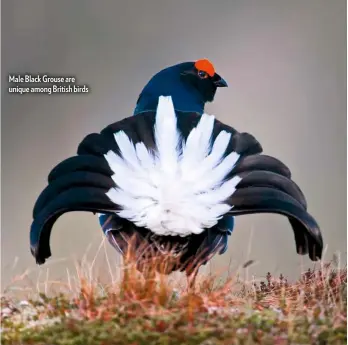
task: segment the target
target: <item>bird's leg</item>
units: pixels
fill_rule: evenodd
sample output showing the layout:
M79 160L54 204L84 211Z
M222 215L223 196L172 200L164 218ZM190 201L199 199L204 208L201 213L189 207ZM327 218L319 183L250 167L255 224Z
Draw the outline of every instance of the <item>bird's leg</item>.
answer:
M192 270L186 270L187 282L187 287L188 291L190 291L194 292L196 280L198 273L199 268L197 267Z
M153 261L153 257L152 259L150 255L145 255L145 256L139 259L138 259L140 263L142 275L143 275L145 283L144 287L146 292L150 295L152 295L155 289L156 285L156 267Z
M156 272L155 271L152 267L148 267L145 265L144 264L144 268L142 272L143 276L146 281L152 281L154 280L156 276Z

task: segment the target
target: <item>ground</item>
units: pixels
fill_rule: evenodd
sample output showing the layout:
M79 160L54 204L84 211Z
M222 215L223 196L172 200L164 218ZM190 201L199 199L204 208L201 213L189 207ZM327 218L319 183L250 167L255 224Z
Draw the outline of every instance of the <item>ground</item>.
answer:
M19 301L5 293L2 297L1 325L2 344L73 345L122 345L126 344L139 345L184 345L295 344L347 344L347 303L346 298L347 268L339 269L331 263L323 265L319 269L306 271L297 281L289 282L282 276L275 278L268 272L265 281L257 282L242 281L237 274L223 280L215 276L200 277L194 291L190 291L165 277L158 276L155 281L146 280L132 267L125 267L122 281L108 285L92 281L80 274L76 288L59 294L49 293Z

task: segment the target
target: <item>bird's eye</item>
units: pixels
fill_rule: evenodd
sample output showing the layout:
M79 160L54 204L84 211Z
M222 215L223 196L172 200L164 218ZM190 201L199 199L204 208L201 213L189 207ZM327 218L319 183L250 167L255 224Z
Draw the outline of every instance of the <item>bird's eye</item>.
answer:
M198 76L202 79L204 79L208 77L208 75L205 71L201 70L198 71Z

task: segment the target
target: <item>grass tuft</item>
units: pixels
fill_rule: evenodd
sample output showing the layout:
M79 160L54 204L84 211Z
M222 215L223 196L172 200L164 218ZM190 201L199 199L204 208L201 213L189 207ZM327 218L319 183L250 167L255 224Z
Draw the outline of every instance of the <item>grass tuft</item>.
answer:
M122 345L126 344L139 345L187 345L292 344L347 344L347 269L336 269L333 264L326 264L318 269L309 269L296 281L290 282L282 275L275 277L268 273L265 280L260 282L244 282L236 275L223 280L217 276L198 277L194 291L173 281L166 276L148 274L146 279L131 265L124 265L122 280L108 285L91 279L80 270L74 288L70 283L70 290L63 293L41 293L34 298L20 301L6 295L1 298L2 344L75 345Z

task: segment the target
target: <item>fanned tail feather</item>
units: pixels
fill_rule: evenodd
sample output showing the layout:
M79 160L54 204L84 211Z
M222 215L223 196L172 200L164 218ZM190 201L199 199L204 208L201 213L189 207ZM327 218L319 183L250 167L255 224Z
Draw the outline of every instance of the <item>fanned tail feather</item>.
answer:
M150 112L127 118L108 126L99 133L88 134L79 145L76 156L66 159L53 168L48 177L48 185L38 197L33 210L33 221L30 233L31 250L38 263L43 263L51 254L49 239L53 225L62 214L72 211L86 211L111 215L132 224L133 229L146 228L158 235L179 236L197 236L203 240L204 232L217 234L210 242L217 244L224 238L221 253L226 250L226 229L220 229L216 222L226 215L236 216L254 213L278 213L288 217L294 233L296 249L299 254L308 254L312 260L317 260L322 254L323 242L319 226L307 211L307 202L301 190L291 178L290 169L276 158L261 154L263 148L252 135L240 132L216 120L214 116L175 112L170 97L160 97L157 112Z

